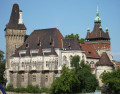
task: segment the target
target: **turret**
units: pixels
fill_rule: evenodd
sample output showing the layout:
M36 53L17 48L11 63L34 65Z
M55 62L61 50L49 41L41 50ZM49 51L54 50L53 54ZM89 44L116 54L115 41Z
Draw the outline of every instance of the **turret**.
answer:
M10 67L9 66L9 59L13 54L14 52L15 54L15 45L18 49L24 42L26 33L26 28L23 22L22 17L22 12L19 8L19 5L18 4L14 4L12 10L9 22L8 23L6 26L5 31L6 45L6 68Z

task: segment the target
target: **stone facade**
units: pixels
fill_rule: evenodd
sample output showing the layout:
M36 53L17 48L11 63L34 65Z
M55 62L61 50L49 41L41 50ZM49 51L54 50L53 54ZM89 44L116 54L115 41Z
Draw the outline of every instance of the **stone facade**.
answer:
M13 55L15 53L15 49L20 47L24 42L26 33L26 30L18 30L10 29L6 29L5 33L6 31L5 35L6 41L6 61L7 59L6 64L6 68L10 67L9 66L9 61L8 61L11 55Z
M58 52L58 49L55 51L60 53L56 53L58 54L58 56L54 55L46 56L32 56L32 51L30 52L31 56L21 57L11 57L10 60L10 65L9 70L10 76L8 84L13 84L13 85L15 88L23 86L21 87L27 87L29 85L39 85L40 89L42 87L50 87L52 82L53 82L54 79L60 75L60 71L63 65L66 64L67 67L71 68L71 66L70 62L72 58L72 57L77 55L80 56L81 60L83 59L86 60L86 55L85 57L84 51L79 50L73 51L59 50ZM48 53L48 50L47 51ZM44 52L45 54L45 51Z

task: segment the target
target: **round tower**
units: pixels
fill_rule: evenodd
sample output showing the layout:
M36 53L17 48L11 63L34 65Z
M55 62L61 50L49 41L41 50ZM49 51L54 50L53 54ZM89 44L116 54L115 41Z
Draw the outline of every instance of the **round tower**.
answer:
M6 68L9 68L9 60L10 56L14 54L15 50L15 48L17 48L21 46L24 42L26 33L26 28L23 22L22 17L22 12L19 8L19 5L18 4L14 4L12 10L9 22L8 23L6 26L5 31L6 45Z

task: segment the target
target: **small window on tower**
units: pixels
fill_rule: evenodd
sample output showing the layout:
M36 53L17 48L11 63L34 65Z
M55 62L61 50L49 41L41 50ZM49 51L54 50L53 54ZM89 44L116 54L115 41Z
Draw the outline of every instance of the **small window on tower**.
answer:
M21 79L21 81L24 82L24 76L22 74Z
M48 75L46 75L45 81L48 82Z
M36 82L36 75L33 75L32 80L34 82Z
M29 46L28 42L26 45L26 48L30 47Z

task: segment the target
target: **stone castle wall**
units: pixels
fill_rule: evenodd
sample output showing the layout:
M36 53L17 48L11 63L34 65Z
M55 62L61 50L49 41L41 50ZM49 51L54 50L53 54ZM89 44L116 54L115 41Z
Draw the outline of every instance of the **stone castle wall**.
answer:
M6 40L6 68L10 67L9 66L9 60L10 56L14 53L16 48L20 47L24 42L25 37L26 33L26 31L24 30L17 30L11 29L7 29L6 32L5 36Z

